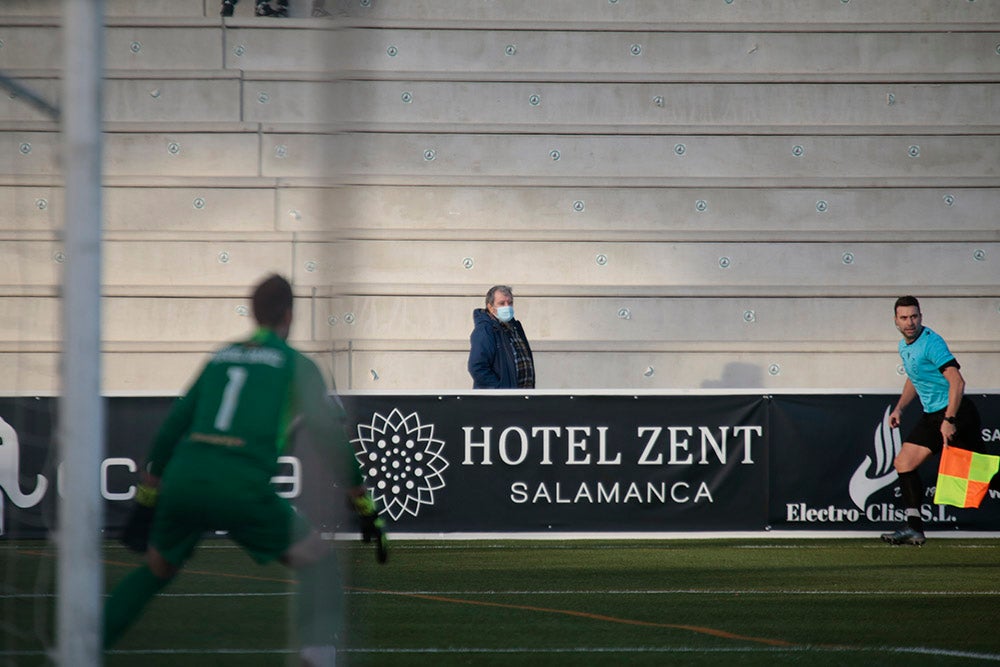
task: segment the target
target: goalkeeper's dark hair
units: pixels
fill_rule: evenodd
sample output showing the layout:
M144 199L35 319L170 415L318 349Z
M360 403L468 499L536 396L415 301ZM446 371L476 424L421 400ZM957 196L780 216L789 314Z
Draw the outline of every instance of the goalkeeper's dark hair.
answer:
M288 312L292 309L293 297L291 285L284 277L273 273L255 287L251 296L253 314L255 319L260 326L273 328L282 324Z
M920 310L920 304L916 297L907 295L908 296L902 296L897 299L894 306L894 313L898 312L898 308L903 307L916 307L919 314Z

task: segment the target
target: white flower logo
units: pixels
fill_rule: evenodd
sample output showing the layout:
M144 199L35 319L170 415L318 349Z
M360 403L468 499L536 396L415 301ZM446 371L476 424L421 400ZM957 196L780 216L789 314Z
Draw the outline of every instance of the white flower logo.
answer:
M445 483L441 473L449 466L441 454L444 442L433 437L434 424L421 424L418 414L414 412L405 417L395 407L387 417L374 412L370 424L357 424L358 437L350 442L359 446L358 459L374 499L384 507L384 512L395 521L406 512L416 517L422 504L433 505L434 491L444 487Z
M859 509L865 510L868 498L874 493L897 480L898 475L894 468L894 458L901 448L899 429L891 427L889 423L891 406L886 408L881 423L877 425L874 434L874 459L868 455L854 473L849 483L849 495ZM869 472L873 473L874 477L868 476Z

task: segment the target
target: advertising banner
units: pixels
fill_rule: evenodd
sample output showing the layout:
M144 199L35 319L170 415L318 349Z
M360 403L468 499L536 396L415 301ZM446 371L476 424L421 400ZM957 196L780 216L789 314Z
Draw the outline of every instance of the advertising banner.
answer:
M911 406L900 429L890 429L887 419L897 395L793 394L776 395L518 394L484 392L446 395L355 394L342 397L349 414L348 433L369 485L392 529L398 533L560 533L808 530L813 531L884 530L902 521L902 503L891 459L920 412ZM0 398L0 538L45 537L53 527L62 470L57 461L56 398ZM107 531L114 535L124 522L150 441L172 402L172 398L124 397L107 399L107 444L100 476ZM318 463L313 444L298 436L295 448L281 457L273 482L279 493L292 500L322 529L339 531L345 515L344 495ZM928 530L1000 531L1000 479L995 481L979 510L933 505L937 456L920 468L927 494L921 510ZM983 417L981 451L1000 455L1000 395L972 395Z
M344 401L357 425L353 435L368 483L393 523L413 531L646 531L762 529L767 511L767 419L765 401L755 396L501 396L481 394L460 396L346 397Z
M898 526L904 519L904 507L892 461L901 443L920 416L919 406L913 405L904 413L900 429L891 429L888 418L899 395L775 395L771 402L771 475L769 487L769 526L776 529L834 530L843 529L863 530ZM932 456L919 470L926 494L920 510L927 530L1000 530L1000 478L994 479L986 499L979 509L965 509L933 504L939 456ZM971 395L982 417L980 452L1000 455L1000 395Z

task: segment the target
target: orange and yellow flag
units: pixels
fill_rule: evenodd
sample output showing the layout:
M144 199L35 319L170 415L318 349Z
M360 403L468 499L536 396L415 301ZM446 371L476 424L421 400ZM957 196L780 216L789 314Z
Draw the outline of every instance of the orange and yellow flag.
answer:
M934 503L952 505L958 507L979 507L987 491L990 481L1000 468L1000 456L996 456L977 453L951 446L945 446L942 452L936 485Z

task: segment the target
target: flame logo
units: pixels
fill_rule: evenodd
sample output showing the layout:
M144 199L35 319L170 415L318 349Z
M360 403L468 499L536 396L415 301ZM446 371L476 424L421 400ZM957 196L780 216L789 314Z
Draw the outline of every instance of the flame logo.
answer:
M0 535L4 535L4 498L5 494L16 507L24 509L32 507L39 503L47 490L48 480L41 475L36 475L35 488L31 493L25 493L21 491L19 480L20 463L19 458L20 449L18 436L14 428L0 417Z
M852 476L849 485L849 494L852 500L859 509L865 510L867 500L872 494L897 480L898 475L893 466L893 460L901 447L901 440L898 428L892 428L889 423L890 407L887 407L882 420L876 427L874 434L874 462L871 456L867 456ZM869 471L875 476L870 478Z
M405 513L417 516L422 505L433 505L435 491L446 486L442 473L449 465L441 454L445 442L434 438L434 424L420 424L419 415L415 412L405 416L395 407L387 417L374 412L370 424L357 424L358 438L350 441L359 448L357 457L374 499L394 521Z

